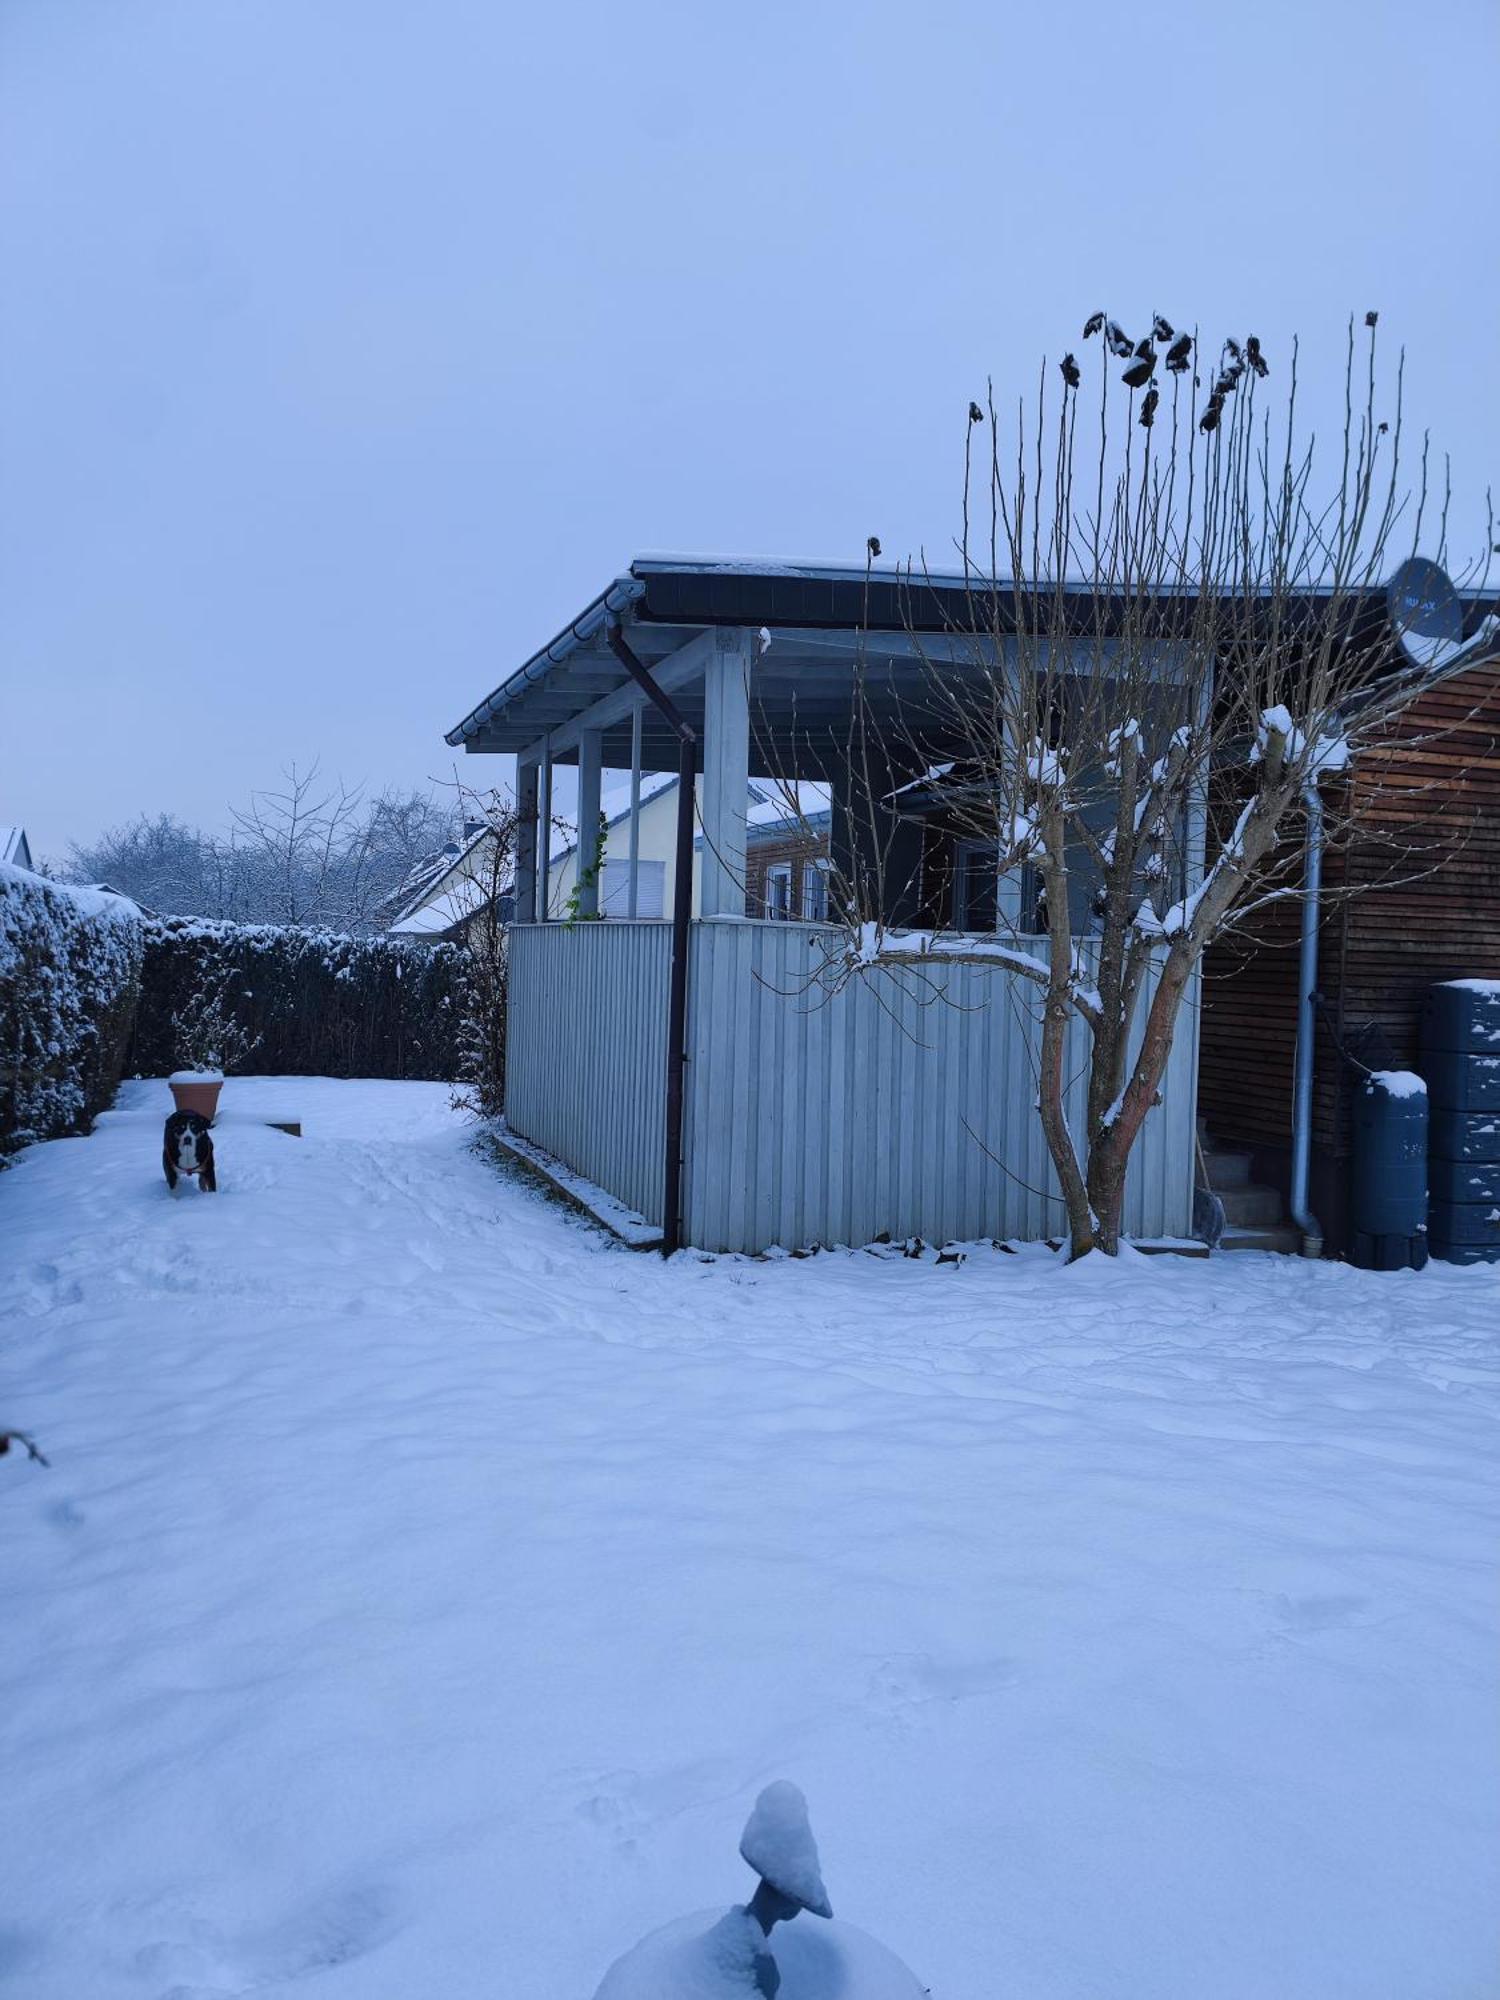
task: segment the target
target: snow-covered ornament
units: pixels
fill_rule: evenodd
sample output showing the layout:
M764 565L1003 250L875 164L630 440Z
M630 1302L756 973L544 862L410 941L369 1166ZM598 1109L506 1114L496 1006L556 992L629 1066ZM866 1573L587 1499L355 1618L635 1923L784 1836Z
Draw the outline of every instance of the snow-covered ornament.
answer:
M712 1910L682 1919L651 1934L610 1968L594 2000L856 2000L928 2000L928 1991L888 1950L854 1927L834 1921L803 1794L795 1785L780 1779L762 1790L740 1840L740 1854L761 1878L751 1900L724 1913ZM772 1949L770 1933L777 1924L787 1925L805 1910L826 1921L783 1931Z

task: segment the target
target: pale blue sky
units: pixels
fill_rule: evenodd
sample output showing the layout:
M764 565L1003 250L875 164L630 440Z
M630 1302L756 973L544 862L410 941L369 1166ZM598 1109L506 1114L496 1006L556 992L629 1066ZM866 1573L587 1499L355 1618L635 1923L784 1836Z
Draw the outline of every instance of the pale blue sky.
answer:
M442 732L637 551L656 548L857 557L874 530L890 554L947 549L955 528L963 409L990 373L1009 395L1102 304L1129 322L1156 308L1209 329L1259 332L1273 361L1300 329L1312 398L1330 393L1348 312L1376 305L1393 343L1407 343L1411 414L1451 444L1471 511L1500 460L1493 205L1500 11L1491 0L1322 0L1179 12L1073 5L547 5L523 11L481 0L0 0L0 659L4 682L0 820L23 819L44 853L147 806L217 824L226 805L295 756L379 785L445 773Z

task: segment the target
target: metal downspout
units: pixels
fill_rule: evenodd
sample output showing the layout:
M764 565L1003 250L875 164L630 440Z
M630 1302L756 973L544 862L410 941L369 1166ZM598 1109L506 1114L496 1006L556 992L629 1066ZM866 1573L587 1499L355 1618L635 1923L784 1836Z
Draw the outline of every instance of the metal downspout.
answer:
M611 618L605 629L610 648L676 734L679 742L679 774L671 963L668 1008L667 1061L664 1116L663 1254L670 1257L682 1244L682 1138L687 1026L687 976L690 935L697 734L626 642L617 619Z
M1319 939L1318 934L1324 834L1322 804L1315 778L1305 791L1306 841L1301 917L1297 1035L1295 1059L1290 1204L1294 1223L1302 1235L1302 1255L1320 1259L1323 1249L1322 1227L1309 1208L1309 1192Z

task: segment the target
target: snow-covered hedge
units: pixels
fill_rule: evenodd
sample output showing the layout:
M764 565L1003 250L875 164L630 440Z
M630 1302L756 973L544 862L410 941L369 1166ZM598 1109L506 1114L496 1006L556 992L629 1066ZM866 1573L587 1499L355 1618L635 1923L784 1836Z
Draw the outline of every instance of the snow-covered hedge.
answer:
M0 1153L33 1141L87 1130L92 1117L110 1102L124 1068L140 992L144 923L137 906L114 894L53 884L26 870L0 863Z
M463 959L458 947L379 936L355 938L327 931L182 918L151 918L146 921L142 999L129 1063L137 1074L162 1074L203 1061L203 1053L183 1044L182 1023L207 1003L238 1029L244 1053L232 1065L259 1074L446 1080L457 1077Z

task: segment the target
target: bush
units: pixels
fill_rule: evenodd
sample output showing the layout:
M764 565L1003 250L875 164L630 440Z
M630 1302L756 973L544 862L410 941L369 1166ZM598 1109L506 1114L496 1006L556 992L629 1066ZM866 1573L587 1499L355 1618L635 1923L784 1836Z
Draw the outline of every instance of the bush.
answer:
M418 943L383 935L356 938L321 930L179 918L147 919L142 997L129 1064L135 1073L157 1075L203 1062L205 1053L189 1029L211 1015L230 1064L263 1074L449 1080L458 1076L463 960L457 946Z
M0 1154L40 1139L86 1131L94 1115L110 1103L125 1066L140 994L144 922L137 906L111 893L55 885L25 870L0 864Z

